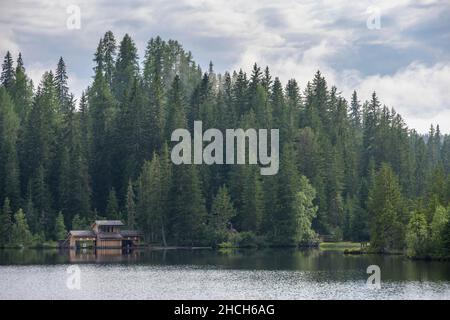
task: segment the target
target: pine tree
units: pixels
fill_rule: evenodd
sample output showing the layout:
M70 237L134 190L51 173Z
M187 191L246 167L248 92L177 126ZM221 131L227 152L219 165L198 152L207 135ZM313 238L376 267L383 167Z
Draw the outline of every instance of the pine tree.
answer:
M356 91L354 91L352 95L350 109L350 118L354 127L359 128L360 128L362 124L361 119L361 105L359 100L358 99Z
M296 217L295 223L296 227L296 235L295 239L299 244L304 245L309 245L317 243L317 237L316 233L312 229L312 220L316 217L317 213L317 206L314 205L314 201L316 193L315 189L311 186L308 180L305 176L300 176L300 185L299 187L300 191L296 195L295 201Z
M69 108L69 90L67 82L68 78L66 70L66 66L64 61L62 57L60 57L55 74L55 82L56 90L58 97L60 111L63 113L67 112Z
M171 231L171 235L172 241L178 244L190 245L201 244L204 236L207 215L197 170L194 165L182 165L174 167L173 174L173 182L171 192L171 217L170 225L172 226Z
M166 50L166 43L159 37L158 37L148 42L145 55L143 75L145 86L149 93L148 97L150 105L151 124L152 140L152 152L160 147L163 141L162 137L166 127L166 112L163 68L164 58Z
M241 206L239 213L236 218L238 222L236 226L241 231L253 231L254 233L258 233L261 227L263 216L263 192L262 185L259 174L259 168L248 166L240 170L241 174L242 191Z
M120 199L125 198L128 180L137 178L140 169L145 159L150 158L151 142L151 133L149 129L150 118L146 102L145 95L143 86L140 80L135 77L133 86L130 92L129 100L123 103L116 117L113 136L115 146L111 158L111 162L115 164L112 168L113 183L116 187Z
M177 75L174 79L171 89L168 94L168 114L165 133L165 138L170 139L171 134L175 129L187 127L186 118L186 109L183 90L180 77Z
M67 236L67 231L65 226L64 219L62 212L59 212L56 217L55 221L54 238L56 240L64 240Z
M246 75L241 69L238 74L233 75L233 78L235 78L232 89L233 102L235 113L238 118L246 112L248 111L248 96L247 92L248 88L248 81Z
M431 249L436 255L441 256L445 255L445 249L443 245L443 240L444 230L446 225L450 220L450 210L448 210L442 206L438 206L435 211L432 220L430 224L430 242Z
M12 92L13 92L11 97L14 102L14 107L16 112L19 117L21 124L24 124L28 114L31 108L32 103L33 89L33 84L31 79L29 79L25 72L25 69L23 63L22 56L19 52L15 74L15 79L14 86Z
M158 233L157 220L161 215L161 207L159 206L160 202L160 184L161 180L159 166L159 157L155 153L151 161L146 161L143 166L141 173L138 179L138 189L137 212L137 220L141 230L143 231L146 238L150 241L156 241Z
M121 218L121 214L120 214L118 202L114 188L112 188L109 193L106 209L106 217L111 220L120 220Z
M73 219L72 222L72 230L82 230L86 229L89 225L89 223L86 223L86 220L82 218L81 217L79 214L76 214Z
M388 250L403 248L404 230L406 216L404 212L403 200L397 178L389 165L383 164L379 170L369 194L368 209L370 215L371 235L370 243L373 250L382 252Z
M445 257L449 257L450 255L450 218L449 220L445 225L442 231L442 240L443 256ZM450 209L448 209L449 211L450 213Z
M12 201L13 208L18 208L20 201L20 194L19 167L17 147L19 124L19 120L14 110L10 97L5 88L0 87L0 169L0 199L3 199L7 197Z
M427 223L426 218L424 212L417 211L413 213L407 226L406 234L406 238L407 250L409 256L416 257L423 257L427 254L428 250L428 236Z
M103 58L102 58L105 80L111 88L113 84L113 76L115 73L115 65L116 47L116 43L114 35L111 31L105 33L102 41L103 49Z
M136 213L135 196L132 184L130 179L128 186L126 201L126 205L127 223L128 228L133 229L137 228L136 227Z
M227 239L227 234L230 228L231 219L237 214L235 210L230 196L227 188L224 184L224 186L220 187L213 201L210 218L209 221L209 225L212 229L215 234L214 239L216 243L223 241Z
M133 85L133 81L137 75L139 70L138 61L137 49L134 42L127 33L122 40L119 47L119 51L116 62L113 79L112 87L112 91L115 97L120 103L124 103L126 98L128 97L131 90L131 86ZM106 58L104 63L107 63ZM107 77L105 81L108 81Z
M167 245L166 236L166 225L168 218L168 204L166 197L167 188L166 185L170 183L170 177L168 177L165 167L164 159L161 161L159 156L155 153L152 158L151 162L145 162L140 176L138 182L139 187L137 209L140 223L150 241L161 241L165 247Z
M168 145L165 143L163 146L160 161L161 185L161 203L160 205L162 210L161 215L161 238L164 246L168 245L167 244L166 239L166 230L168 230L168 222L170 218L170 195L172 180L172 164L169 153Z
M33 236L30 231L27 223L25 215L20 208L14 216L14 223L12 227L11 238L11 243L16 246L26 247L32 245L34 241Z
M90 128L90 132L86 135L91 136L89 155L89 174L92 180L92 193L93 207L102 212L104 212L108 195L112 184L111 173L111 149L110 140L112 135L111 130L113 122L113 116L116 111L115 104L108 85L102 73L102 69L97 69L94 82L88 92L88 103L89 107L88 118L85 116L85 125L84 129L86 134L86 128Z
M8 50L5 56L3 64L2 65L2 71L1 75L0 80L1 85L5 87L8 91L11 90L14 84L15 78L15 74L13 64L13 60L10 52Z
M380 103L377 96L375 92L373 92L371 102L364 104L363 115L364 134L363 135L364 158L363 160L366 166L362 169L367 171L367 165L372 158L378 163L377 153L377 149L376 140L379 121Z
M280 171L276 176L277 189L275 189L275 202L271 213L272 217L270 223L270 227L269 236L272 243L279 245L293 245L297 244L297 212L297 195L300 190L300 177L294 162L295 153L291 144L287 144L283 149L280 166Z
M12 213L9 200L10 199L6 198L5 199L1 212L0 210L0 247L4 247L5 245L9 244L11 239L12 225Z

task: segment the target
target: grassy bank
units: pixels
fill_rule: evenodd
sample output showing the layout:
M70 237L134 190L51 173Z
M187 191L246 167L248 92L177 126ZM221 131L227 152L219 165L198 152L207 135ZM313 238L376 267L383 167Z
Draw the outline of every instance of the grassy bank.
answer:
M321 250L332 251L341 251L343 252L347 250L360 250L362 245L358 242L350 242L344 241L342 242L324 242L320 243L319 247Z

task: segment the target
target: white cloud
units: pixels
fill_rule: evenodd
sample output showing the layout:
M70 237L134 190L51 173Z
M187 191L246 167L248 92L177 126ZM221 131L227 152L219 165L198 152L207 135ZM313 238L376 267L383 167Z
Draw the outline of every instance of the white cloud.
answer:
M347 95L350 96L351 90L356 89L361 97L369 99L372 92L376 91L382 103L394 108L405 118L408 125L420 132L426 132L432 123L439 124L446 132L450 132L450 64L438 63L432 66L428 66L415 62L391 75L374 75L366 77L359 77L357 88L352 88L344 83L343 86Z
M61 41L69 41L78 45L72 55L90 52L90 55L76 60L90 61L100 36L110 28L118 38L127 32L134 38L142 56L146 40L158 34L180 40L188 50L193 49L194 56L202 56L200 63L206 64L210 58L218 65L226 66L228 70L243 68L249 72L254 62L262 66L268 65L274 76L279 76L283 82L296 77L302 89L319 68L326 77L329 85L336 85L347 98L353 89L359 90L362 98L369 98L372 91L377 90L382 102L394 107L404 116L410 126L422 132L427 130L429 123L439 119L443 130L450 132L449 116L450 100L446 88L449 84L448 45L443 40L440 48L428 48L423 42L429 35L413 33L421 26L436 23L435 19L441 12L450 11L445 1L427 0L402 0L358 1L330 0L301 2L296 0L273 1L269 0L248 1L226 0L185 0L171 1L155 0L113 1L99 0L23 1L15 2L1 2L0 9L0 50L12 49L17 52L20 48L20 34L38 38L58 36ZM353 63L347 53L354 53L360 57L364 53L358 52L363 45L380 54L378 59L394 65L386 75L385 70L366 71L366 65L360 61ZM64 57L68 65L71 86L77 97L90 81L90 66L81 74L82 66L70 66L71 57ZM73 4L81 7L81 30L73 31L66 29L67 6ZM381 30L370 30L366 28L367 7L377 6L381 13ZM55 68L56 62L40 64L31 60L34 52L26 52L26 62L32 62L28 69L39 82L42 71ZM392 52L401 51L424 52L431 57L429 61L422 61L417 57L403 61L396 56L392 62ZM338 64L341 59L345 60L346 66ZM61 48L53 48L59 55ZM219 48L214 48L214 43L221 44ZM391 54L385 52L388 47Z
M14 35L12 31L13 30L3 30L0 34L0 52L5 53L9 50L14 57L16 57L17 56L19 51L19 47L15 41L14 39Z

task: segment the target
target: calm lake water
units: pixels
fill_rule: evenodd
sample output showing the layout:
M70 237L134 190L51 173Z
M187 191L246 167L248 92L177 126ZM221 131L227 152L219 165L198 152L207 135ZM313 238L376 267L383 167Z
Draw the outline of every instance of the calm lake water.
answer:
M223 252L204 249L200 250L142 250L119 256L115 251L99 253L87 251L83 253L61 252L54 250L0 250L0 299L450 299L450 262L413 261L401 256L349 255L334 251L284 249L270 250L232 250ZM381 289L370 288L365 284L368 277L366 270L369 265L378 265L381 270ZM71 274L67 273L68 266L78 266L80 273L80 289L68 289L67 282Z

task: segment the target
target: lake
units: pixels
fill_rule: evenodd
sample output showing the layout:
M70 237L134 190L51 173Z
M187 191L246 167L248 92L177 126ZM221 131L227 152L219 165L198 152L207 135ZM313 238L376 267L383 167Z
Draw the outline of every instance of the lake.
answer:
M346 255L338 251L286 249L244 250L234 250L218 251L205 249L189 250L139 250L124 254L115 251L93 252L88 250L81 252L50 250L0 250L0 299L279 299L450 299L450 262L428 261L416 261L395 255ZM380 266L381 289L367 286L367 268L370 264ZM79 276L79 286L73 286L73 273L67 273L70 266Z

